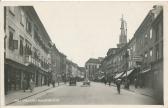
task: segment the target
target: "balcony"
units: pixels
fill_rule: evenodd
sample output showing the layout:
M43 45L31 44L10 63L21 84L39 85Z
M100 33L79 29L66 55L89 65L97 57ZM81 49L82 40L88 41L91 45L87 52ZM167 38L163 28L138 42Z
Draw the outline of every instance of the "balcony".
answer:
M40 60L38 60L34 58L30 55L26 55L25 58L25 63L28 64L32 64L38 67L42 67L41 66Z

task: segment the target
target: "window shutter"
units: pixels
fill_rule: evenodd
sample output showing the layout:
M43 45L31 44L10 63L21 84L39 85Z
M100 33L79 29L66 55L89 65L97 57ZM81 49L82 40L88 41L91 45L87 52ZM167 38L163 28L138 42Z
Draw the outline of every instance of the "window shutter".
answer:
M11 32L9 32L9 49L13 50L13 33Z
M13 47L14 49L18 49L18 40L13 40Z

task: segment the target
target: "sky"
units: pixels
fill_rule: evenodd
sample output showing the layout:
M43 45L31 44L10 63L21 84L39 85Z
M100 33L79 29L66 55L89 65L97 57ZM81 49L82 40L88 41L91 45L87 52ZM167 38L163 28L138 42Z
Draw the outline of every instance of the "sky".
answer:
M34 5L34 7L38 15L50 37L52 41L56 46L58 50L66 55L68 59L76 63L80 66L84 66L86 61L90 58L105 57L107 52L109 48L116 48L119 41L120 29L121 23L120 19L123 13L124 18L127 22L128 36L127 40L131 39L141 23L146 16L150 9L152 9L153 5L158 4L157 2L100 2L88 2L51 2L46 4L42 4Z

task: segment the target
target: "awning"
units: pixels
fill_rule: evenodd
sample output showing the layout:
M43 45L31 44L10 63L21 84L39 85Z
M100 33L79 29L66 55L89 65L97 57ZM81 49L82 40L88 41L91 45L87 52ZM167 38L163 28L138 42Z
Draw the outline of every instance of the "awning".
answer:
M115 79L120 77L124 72L122 72L118 74L114 77Z
M127 71L127 76L128 76L135 70L133 69ZM126 77L126 73L123 73L125 74L121 77Z
M145 70L144 70L139 73L145 73L150 71L152 69L150 68Z
M105 76L102 76L98 77L98 79L103 79L104 77Z

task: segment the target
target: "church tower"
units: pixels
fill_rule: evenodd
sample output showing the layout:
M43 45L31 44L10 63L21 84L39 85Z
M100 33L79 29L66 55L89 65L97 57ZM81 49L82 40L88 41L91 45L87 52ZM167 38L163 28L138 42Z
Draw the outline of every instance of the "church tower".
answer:
M127 41L127 27L126 22L123 17L123 16L122 14L121 23L121 28L120 29L121 31L119 39L119 44L116 46L119 48L121 48L126 45Z

